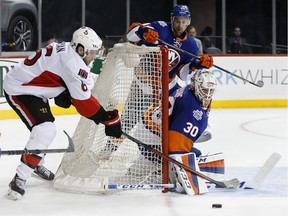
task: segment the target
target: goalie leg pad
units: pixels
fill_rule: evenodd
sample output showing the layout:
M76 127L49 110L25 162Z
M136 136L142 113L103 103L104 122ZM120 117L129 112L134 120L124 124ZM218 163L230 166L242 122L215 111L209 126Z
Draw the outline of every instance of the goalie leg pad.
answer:
M225 172L224 155L222 152L218 153L207 155L202 155L196 158L200 169L200 171L205 172L220 174L224 174Z
M202 194L208 192L208 191L207 187L203 179L193 174L188 171L186 171L182 168L174 164L170 165L174 167L175 172L174 172L176 179L183 188L183 189L186 193L187 194L192 196L195 195ZM200 171L198 165L196 161L196 157L194 153L186 153L188 154L178 155L171 155L171 157L180 162L192 168L193 170Z

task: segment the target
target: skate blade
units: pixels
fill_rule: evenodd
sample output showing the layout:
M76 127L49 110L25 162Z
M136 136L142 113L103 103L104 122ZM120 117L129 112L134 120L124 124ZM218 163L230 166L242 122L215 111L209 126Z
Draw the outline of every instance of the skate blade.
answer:
M5 195L6 198L12 200L16 201L17 200L21 198L23 196L21 194L17 192L10 189L9 189L7 193Z

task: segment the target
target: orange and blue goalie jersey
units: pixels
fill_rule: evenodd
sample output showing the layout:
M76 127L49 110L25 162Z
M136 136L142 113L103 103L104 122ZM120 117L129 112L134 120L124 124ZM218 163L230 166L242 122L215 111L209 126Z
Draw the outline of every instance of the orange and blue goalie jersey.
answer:
M200 136L206 128L208 123L208 114L206 110L204 110L194 94L190 89L190 85L179 89L171 95L169 99L170 105L170 111L171 113L169 119L169 154L178 154L189 153L194 143Z

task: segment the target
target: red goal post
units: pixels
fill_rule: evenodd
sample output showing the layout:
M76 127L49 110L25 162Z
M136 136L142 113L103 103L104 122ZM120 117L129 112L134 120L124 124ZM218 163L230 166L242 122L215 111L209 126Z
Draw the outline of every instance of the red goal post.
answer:
M114 45L113 49L108 54L100 74L92 90L92 93L106 110L118 109L121 116L122 130L128 134L168 155L168 58L168 48L165 46L157 47L137 46L130 43L120 43ZM53 183L53 187L63 191L79 193L102 193L108 190L109 185L164 185L168 183L168 162L164 159L142 148L135 143L126 138L118 139L105 136L104 125L97 125L89 119L81 117L73 135L73 139L75 146L75 152L71 153L65 153L55 176ZM160 189L164 187L154 187Z

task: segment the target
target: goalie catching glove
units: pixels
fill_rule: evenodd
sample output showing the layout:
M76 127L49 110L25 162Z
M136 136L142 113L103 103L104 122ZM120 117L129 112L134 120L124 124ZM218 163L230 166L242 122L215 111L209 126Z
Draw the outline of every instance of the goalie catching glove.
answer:
M158 32L157 32L154 30L145 26L141 25L136 33L138 37L147 42L153 44L157 43L159 37Z

